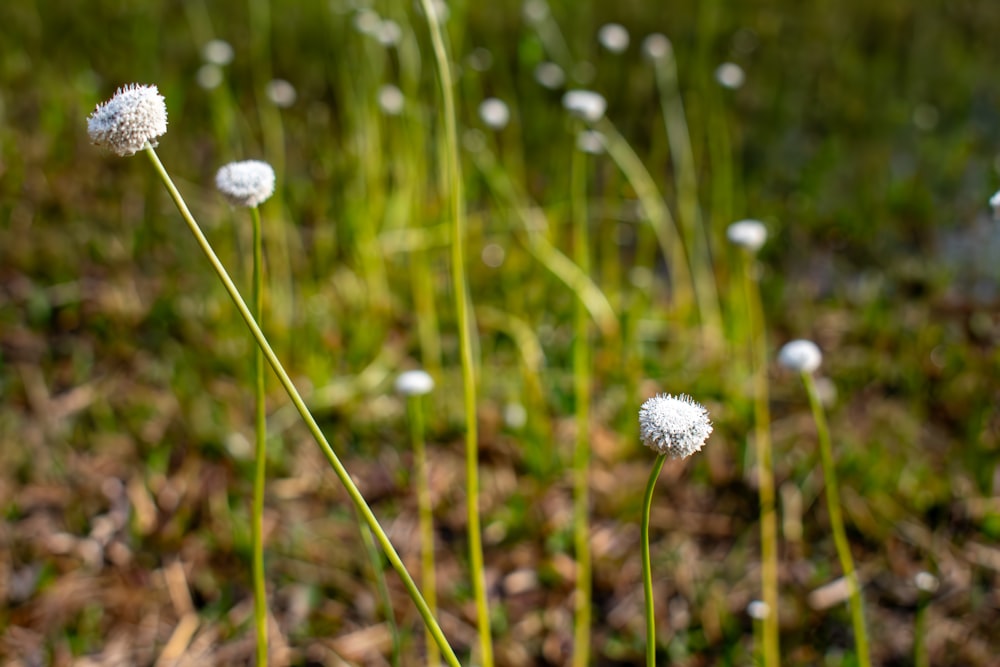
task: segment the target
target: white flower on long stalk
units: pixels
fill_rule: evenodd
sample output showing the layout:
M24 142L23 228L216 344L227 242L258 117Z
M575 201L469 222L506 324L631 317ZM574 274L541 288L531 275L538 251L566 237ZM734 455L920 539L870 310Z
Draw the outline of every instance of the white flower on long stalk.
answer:
M579 151L593 155L599 155L605 153L605 137L601 132L594 130L583 130L577 136L576 145Z
M495 130L500 130L507 126L510 119L510 113L508 105L499 98L491 97L482 101L478 109L480 117L486 125Z
M229 202L236 206L253 207L257 206L265 201L273 194L275 186L275 174L273 169L268 163L258 160L247 160L227 164L219 169L216 176L216 186Z
M265 91L268 98L274 105L280 108L287 108L292 106L296 100L297 94L295 87L288 81L284 79L276 78L267 83Z
M202 46L201 53L203 60L207 63L219 66L224 66L230 64L234 57L234 49L230 43L221 39L213 39Z
M564 70L557 64L553 62L542 62L534 69L534 75L537 82L544 87L551 90L561 87L565 82L566 76Z
M88 132L92 142L96 145L109 150L120 156L130 156L143 149L148 142L150 146L157 146L156 138L165 134L167 127L167 113L164 96L160 95L155 85L130 84L119 88L111 99L98 105L88 119Z
M396 86L392 84L386 84L381 86L378 92L378 103L381 109L388 115L397 116L402 113L405 105L405 97L401 90Z
M609 23L602 26L598 32L598 40L603 47L612 53L618 54L622 53L628 48L630 41L630 36L628 30L620 24L616 23Z
M682 394L676 397L668 394L659 394L644 402L639 412L640 437L643 444L660 454L672 459L683 459L700 450L713 430L707 410L689 396Z
M778 359L779 364L792 371L812 374L822 364L822 353L814 342L804 339L798 339L786 343L779 352Z
M654 61L658 61L667 58L672 52L672 45L669 39L661 33L654 33L649 35L643 40L642 47L642 51L646 58Z
M567 91L562 98L563 106L572 114L592 124L602 118L606 110L607 104L605 97L594 91L578 89Z
M767 230L763 223L757 220L747 219L732 223L727 229L727 238L732 244L745 249L751 252L756 252L765 244L767 237Z
M742 67L735 63L727 62L718 66L715 71L715 77L718 83L724 87L730 89L738 89L745 83L745 73Z
M405 396L414 396L427 394L431 392L435 385L433 378L426 372L422 370L410 370L402 373L396 378L395 384L395 388L397 392Z

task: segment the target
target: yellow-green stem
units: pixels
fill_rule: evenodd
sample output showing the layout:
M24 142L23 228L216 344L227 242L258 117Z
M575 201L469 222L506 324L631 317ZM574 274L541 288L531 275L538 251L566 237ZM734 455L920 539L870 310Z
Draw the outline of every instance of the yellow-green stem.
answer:
M421 582L427 603L432 613L437 614L433 514L425 441L424 415L421 396L409 396L407 403L407 409L409 417L411 441L414 453L414 472L417 495L421 549ZM436 667L440 664L440 653L429 632L427 636L427 666Z
M751 353L753 369L755 433L759 501L760 505L762 597L770 611L763 621L763 654L765 667L776 667L780 664L778 578L778 540L772 446L770 435L769 397L767 371L767 348L763 312L758 284L753 274L753 255L743 251L742 258L744 287L750 325Z
M292 402L364 521L371 529L390 563L399 576L422 618L440 647L449 666L460 667L457 657L444 635L438 623L388 537L339 458L334 451L264 335L242 296L208 241L152 147L147 144L146 149L147 154L202 251L220 280L272 369Z
M386 581L380 556L370 528L365 523L358 523L365 549L372 567L372 572L378 594L382 601L383 610L389 630L392 645L390 663L394 667L401 667L402 661L402 650L400 633L394 616L391 597Z
M843 519L839 495L839 491L828 426L815 384L811 374L803 372L802 377L817 428L821 458L821 463L824 475L827 506L836 549L850 593L850 607L859 667L870 667L871 663L867 632L864 617L861 587L853 561Z
M268 663L267 610L263 547L263 511L266 480L266 429L264 356L260 347L255 346L254 363L255 393L255 467L251 521L252 545L252 568L254 599L254 622L257 641L257 665L265 667ZM263 301L262 233L259 210L255 205L251 210L253 233L253 258L252 285L253 315L257 321L262 321Z
M641 530L641 549L646 631L646 667L656 667L656 637L655 608L653 596L649 533L649 525L652 500L656 482L666 460L666 456L661 454L657 456L647 483L644 497Z
M574 380L576 435L573 464L574 512L574 548L577 565L575 599L573 667L585 667L589 663L591 627L591 559L589 539L589 478L590 444L589 430L590 392L589 313L581 299L576 299L574 311L573 374ZM573 149L571 161L571 200L573 224L573 250L575 263L585 275L590 273L590 254L589 226L586 202L586 166L584 152Z
M420 0L427 21L437 68L442 96L448 185L450 189L452 213L451 267L459 340L463 383L466 430L466 477L467 519L469 536L470 572L476 605L481 667L494 667L490 617L486 591L479 509L478 452L478 430L476 408L476 382L472 346L471 316L464 264L465 214L464 190L458 152L457 121L452 74L440 21L432 0Z

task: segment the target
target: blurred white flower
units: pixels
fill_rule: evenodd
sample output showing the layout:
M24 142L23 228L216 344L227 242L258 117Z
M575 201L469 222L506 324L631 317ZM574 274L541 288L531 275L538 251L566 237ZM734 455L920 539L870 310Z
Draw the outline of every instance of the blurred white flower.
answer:
M377 37L378 32L382 24L382 21L378 13L371 9L367 8L363 8L358 10L353 19L353 27L360 33L372 37Z
M644 445L663 455L673 459L683 459L700 450L713 430L707 410L688 396L682 394L676 397L668 394L659 394L644 402L639 412L640 437Z
M914 582L917 588L922 591L928 593L934 593L938 588L940 583L938 577L926 571L920 571L914 577Z
M293 105L296 100L297 94L293 85L286 80L278 78L269 82L266 87L266 94L269 100L279 108L287 108Z
M504 422L507 427L515 430L519 430L525 426L527 422L527 409L520 403L512 402L505 405L503 411L503 416Z
M1000 219L1000 191L998 191L992 195L989 200L989 203L992 209L994 218L996 219Z
M395 388L397 392L405 396L409 396L424 395L430 393L434 388L435 384L433 378L426 372L422 370L411 370L401 373L397 378L395 384Z
M88 118L88 132L92 142L121 156L130 156L143 149L147 142L152 146L157 146L156 138L165 134L167 127L167 112L164 99L155 85L130 84L119 88L111 99L98 105Z
M664 35L660 33L654 33L649 35L643 40L642 49L643 53L648 59L656 61L667 58L672 53L672 45L669 39Z
M746 610L748 615L755 620L765 620L770 614L770 607L766 602L759 600L752 600L747 606Z
M206 63L199 68L196 74L196 80L199 86L206 90L212 90L218 87L222 82L224 77L222 68L218 65L211 63Z
M385 47L391 47L397 45L400 41L402 37L402 30L398 23L390 19L387 19L380 22L376 30L375 38Z
M507 126L510 119L510 112L506 103L499 99L494 97L490 97L482 101L478 109L480 117L486 125L495 130L500 130Z
M628 47L630 40L629 32L625 27L617 23L609 23L602 26L598 32L598 40L602 46L610 52L617 54L624 52Z
M539 84L548 89L557 89L563 85L566 77L564 71L558 64L551 62L542 62L534 69L534 75Z
M383 112L389 115L396 116L403 112L405 102L405 98L401 90L396 86L392 84L386 84L381 86L378 92L378 103Z
M745 249L751 252L756 252L763 246L767 238L767 230L763 223L756 220L748 219L732 223L727 229L727 238L732 244Z
M503 264L505 257L505 251L503 247L495 243L489 243L482 248L481 255L481 259L485 265L491 268L498 268Z
M548 4L545 0L526 0L522 8L522 14L527 22L535 24L540 23L548 17L550 12Z
M273 168L268 163L258 160L247 160L227 164L219 169L216 176L216 187L230 203L237 206L254 207L262 203L272 196L275 186L275 174Z
M812 373L819 367L822 361L822 354L817 345L812 340L798 339L786 343L781 349L778 356L778 362L787 369L797 372Z
M487 49L483 47L477 47L468 55L467 60L470 68L478 72L484 72L490 69L493 64L493 57L491 52Z
M234 49L227 41L220 39L214 39L205 43L202 47L201 53L203 60L207 63L219 66L225 66L232 62L234 55Z
M715 71L715 77L718 83L724 87L730 89L738 89L745 83L745 73L742 67L734 63L727 62L718 66Z
M603 154L605 150L605 137L601 132L594 130L583 130L577 136L576 146L580 151L593 155Z
M567 91L562 98L563 106L573 115L591 123L598 121L605 113L607 104L605 98L597 92L580 89Z

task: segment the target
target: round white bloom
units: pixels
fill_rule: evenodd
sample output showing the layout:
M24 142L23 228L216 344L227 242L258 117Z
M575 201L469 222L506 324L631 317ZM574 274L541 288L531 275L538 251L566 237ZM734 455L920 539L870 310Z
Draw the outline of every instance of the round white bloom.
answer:
M405 98L402 92L397 86L390 84L386 84L381 86L378 92L378 103L381 109L387 114L395 116L399 114L404 110Z
M167 127L167 112L164 99L155 85L130 84L119 88L111 99L98 105L88 119L88 132L92 142L121 156L130 156L144 148L147 142L152 146L157 145L156 138L165 134Z
M811 373L818 369L822 361L822 353L816 344L810 340L798 339L786 343L781 349L778 356L778 363L790 370L798 372Z
M506 103L499 99L494 97L490 97L482 101L478 109L480 117L486 125L495 130L501 130L508 124L510 117L510 112Z
M377 37L378 32L381 26L381 19L377 12L368 8L363 8L358 10L354 17L353 22L354 27L359 33L373 37Z
M576 147L581 151L593 155L599 155L604 153L605 149L605 137L601 132L594 130L583 130L577 136Z
M605 98L597 92L586 90L570 90L565 93L562 99L563 106L572 114L588 122L596 122L604 115L607 105Z
M196 80L199 86L206 90L213 90L219 86L222 82L224 77L222 68L218 65L211 63L206 63L199 68L196 74Z
M275 174L273 169L268 163L258 160L248 160L237 162L232 162L220 168L216 176L216 187L233 205L248 207L255 207L267 200L274 193L275 183Z
M660 33L654 33L649 35L643 40L642 51L647 58L654 61L667 58L672 52L672 45L669 39L664 35Z
M713 429L706 409L687 395L682 394L676 397L668 394L659 394L644 402L639 412L640 438L645 445L658 453L673 459L683 459L700 450L711 433Z
M756 220L748 219L732 223L727 229L727 238L732 244L745 249L751 252L756 252L763 246L767 238L767 230L763 223Z
M759 600L752 600L747 606L746 610L748 615L752 618L758 620L765 620L770 614L770 607L766 602Z
M558 64L551 62L542 62L535 68L534 73L535 79L544 87L550 89L556 89L560 87L564 84L566 76L564 71Z
M745 81L745 74L743 69L738 64L727 62L718 66L715 72L715 77L718 83L724 87L731 89L737 89L741 87Z
M378 41L385 47L391 47L399 44L402 37L402 30L400 26L397 22L390 19L387 19L380 22L375 35Z
M471 69L478 72L486 72L492 67L494 60L491 52L487 49L483 47L476 47L468 56L466 60Z
M924 592L931 593L935 592L938 588L940 583L938 578L931 573L924 571L920 571L914 577L914 582L918 589Z
M990 197L989 203L993 211L994 218L1000 219L1000 190Z
M525 19L530 23L537 24L542 22L547 19L550 13L549 6L545 0L527 0L522 7L522 12Z
M266 94L269 100L279 108L287 108L293 105L296 99L297 95L295 88L288 80L278 78L271 81L266 85Z
M434 389L434 380L428 373L422 370L411 370L401 373L397 378L395 384L395 388L397 392L406 396L412 396L428 394Z
M234 56L234 49L227 41L220 39L213 39L203 45L201 52L203 60L207 63L219 66L229 65L232 61Z
M602 26L598 32L598 39L602 46L609 51L616 54L620 54L626 50L630 41L630 36L628 30L620 24L616 23L609 23Z

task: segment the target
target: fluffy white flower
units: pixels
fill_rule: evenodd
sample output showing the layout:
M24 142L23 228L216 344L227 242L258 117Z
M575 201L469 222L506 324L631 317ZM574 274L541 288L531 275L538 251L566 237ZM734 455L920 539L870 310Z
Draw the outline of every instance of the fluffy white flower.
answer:
M624 52L628 47L630 41L630 37L627 29L619 23L609 23L602 26L598 32L598 39L602 46L610 52L617 54Z
M156 138L165 134L167 127L167 113L164 99L155 85L130 84L119 88L111 99L98 105L88 119L88 133L93 143L109 150L120 156L130 156L143 149L148 141L151 146L157 145Z
M503 101L493 96L482 101L478 109L480 117L486 125L495 130L501 130L508 124L510 117L510 113L508 105Z
M665 58L672 53L672 45L669 39L661 33L654 33L649 35L643 40L642 49L644 55L650 60L657 61Z
M381 109L388 115L396 116L402 113L405 105L405 97L401 90L396 86L392 84L386 84L381 86L378 92L378 103Z
M258 160L248 160L226 164L218 170L216 177L216 187L233 205L248 207L255 207L267 200L274 193L275 181L275 174L273 169L268 163Z
M434 380L428 373L422 370L412 370L401 373L397 378L395 384L395 388L398 393L407 396L423 395L432 391L434 387Z
M673 459L683 459L700 450L711 433L713 429L706 409L690 397L682 394L676 397L668 394L659 394L644 402L639 412L640 437L643 443L658 453Z
M607 105L605 98L597 92L580 89L567 91L562 98L563 106L572 114L590 123L596 122L604 115Z
M798 339L786 343L781 349L778 356L778 362L784 367L797 372L812 373L819 367L822 361L822 353L816 344L810 340Z
M745 73L742 67L734 63L727 62L718 66L715 71L715 77L718 83L724 87L730 89L738 89L745 83Z
M767 230L763 223L756 220L748 219L732 223L727 229L727 238L733 244L752 252L758 251L766 241L767 237Z
M992 209L993 213L995 219L1000 219L1000 190L990 197L989 202Z
M542 86L551 90L557 89L563 85L566 77L564 71L558 64L551 62L542 62L535 68L534 73L535 78Z

